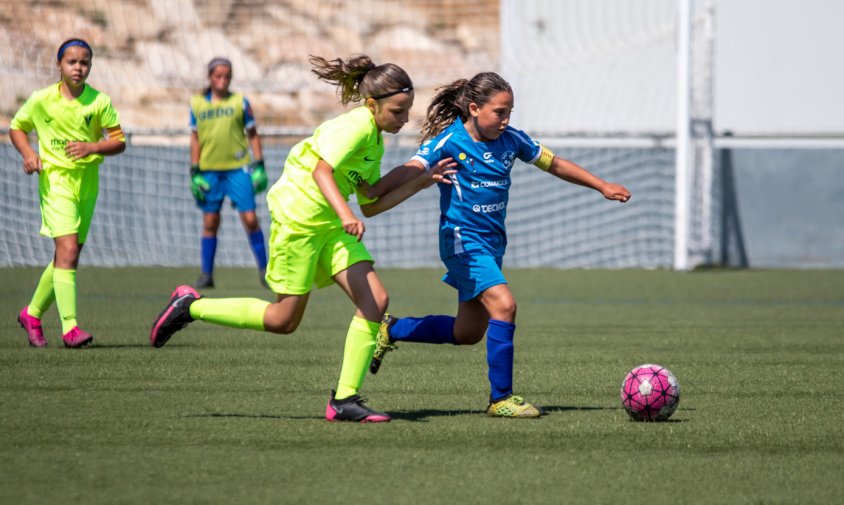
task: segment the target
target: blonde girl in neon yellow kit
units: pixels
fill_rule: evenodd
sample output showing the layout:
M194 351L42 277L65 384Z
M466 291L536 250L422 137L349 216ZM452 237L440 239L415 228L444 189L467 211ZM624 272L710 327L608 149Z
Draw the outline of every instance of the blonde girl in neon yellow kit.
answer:
M57 53L57 67L61 75L60 82L34 92L15 115L10 126L10 139L23 158L23 168L26 174L38 173L42 225L40 233L53 239L55 244L54 258L42 274L30 304L21 310L17 320L25 330L31 346L42 347L47 345L40 318L55 300L61 320L63 344L67 347L80 347L92 342L92 335L78 327L76 310L76 269L91 223L98 193L98 169L105 156L119 154L125 150L125 140L120 126L119 117L108 96L85 84L91 69L93 53L89 44L81 39L70 39L61 44ZM39 152L35 152L30 145L28 135L33 129L38 133Z
M382 132L397 133L407 123L414 96L411 80L401 68L392 64L375 65L368 56L358 56L345 61L310 57L314 72L321 80L336 85L342 103L363 101L362 105L320 125L311 136L291 148L282 176L268 192L268 206L272 217L269 261L266 280L277 296L275 303L254 299L211 299L202 297L190 286L178 286L167 305L154 322L150 338L155 347L162 347L174 333L196 319L225 326L288 334L296 330L302 319L312 288L336 284L349 296L356 308L346 339L343 363L337 389L333 391L324 412L329 421L378 422L390 421L389 415L367 408L358 394L371 359L380 322L388 305L388 295L373 267L374 260L361 241L366 226L349 207L348 198L355 193L363 215L369 217L390 209L422 189L442 180L453 164L444 160L377 199L369 198L365 189L379 180L381 160L384 152Z

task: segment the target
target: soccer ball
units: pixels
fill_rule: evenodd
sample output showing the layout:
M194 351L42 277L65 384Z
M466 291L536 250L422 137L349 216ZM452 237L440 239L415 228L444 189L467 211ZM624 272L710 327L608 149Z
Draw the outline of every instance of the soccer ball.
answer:
M679 402L680 396L680 387L676 377L667 369L657 364L645 364L635 368L629 372L623 381L620 394L622 405L631 418L637 421L665 421L673 414Z

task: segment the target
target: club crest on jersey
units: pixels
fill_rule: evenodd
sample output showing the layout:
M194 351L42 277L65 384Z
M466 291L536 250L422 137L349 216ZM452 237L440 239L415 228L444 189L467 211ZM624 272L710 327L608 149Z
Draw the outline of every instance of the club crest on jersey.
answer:
M512 151L506 151L502 153L501 160L504 167L509 169L512 165L516 154Z

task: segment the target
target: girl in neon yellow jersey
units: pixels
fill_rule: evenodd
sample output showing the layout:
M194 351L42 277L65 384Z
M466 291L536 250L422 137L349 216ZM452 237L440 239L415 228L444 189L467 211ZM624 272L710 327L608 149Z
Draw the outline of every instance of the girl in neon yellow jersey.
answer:
M38 173L40 203L42 218L41 234L53 238L55 245L54 258L42 274L29 305L21 310L18 321L25 330L31 346L42 347L47 345L40 318L55 300L62 324L62 339L66 347L80 347L92 342L93 336L77 325L77 305L76 272L81 252L89 231L98 194L98 168L105 156L119 154L125 150L125 139L121 129L117 111L113 107L109 97L86 84L91 68L93 55L90 45L82 39L70 39L61 44L57 53L57 67L61 75L60 82L34 92L15 115L10 126L10 139L23 158L23 168L26 174ZM33 130L37 131L39 146L38 154L30 147L28 134Z
M311 57L314 73L322 80L336 85L342 103L363 101L362 105L320 125L311 136L292 148L287 158L282 176L269 191L267 199L272 218L269 261L266 280L277 296L275 303L254 299L211 299L202 297L190 286L178 286L167 305L154 322L150 337L153 345L159 348L177 331L196 319L225 326L288 334L296 330L301 321L313 286L322 287L337 283L349 297L357 309L348 330L339 382L326 407L326 418L331 421L376 422L390 421L389 416L366 407L358 394L371 359L379 326L388 304L388 295L373 267L374 260L361 241L366 226L348 206L349 195L355 193L363 215L369 217L390 209L425 187L441 181L453 164L445 159L377 199L369 198L365 189L380 179L380 164L384 151L382 132L396 133L407 123L414 96L412 82L404 70L393 64L375 65L367 55L346 60Z

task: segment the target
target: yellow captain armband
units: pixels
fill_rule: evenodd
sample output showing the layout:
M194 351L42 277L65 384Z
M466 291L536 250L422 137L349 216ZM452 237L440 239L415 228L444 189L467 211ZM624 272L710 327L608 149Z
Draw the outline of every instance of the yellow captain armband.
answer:
M544 171L548 171L552 164L555 155L551 150L544 146L540 145L541 151L539 155L534 163L534 165Z
M106 129L107 137L109 140L113 139L118 140L125 143L125 136L120 125L115 127L109 128Z

